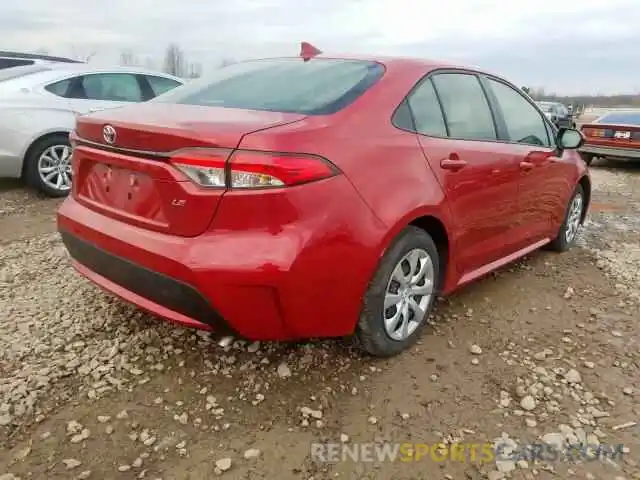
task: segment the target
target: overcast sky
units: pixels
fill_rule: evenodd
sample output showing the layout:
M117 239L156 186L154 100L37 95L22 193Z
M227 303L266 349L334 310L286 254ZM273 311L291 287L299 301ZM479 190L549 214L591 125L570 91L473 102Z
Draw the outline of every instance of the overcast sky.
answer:
M547 90L562 93L599 93L640 92L640 0L439 0L209 0L21 0L0 0L0 49L33 51L44 48L52 54L70 55L97 52L95 62L116 62L122 49L131 49L142 58L152 56L160 66L163 52L169 42L177 42L191 60L214 66L222 57L245 58L298 53L300 40L308 40L329 54L343 52L428 57L475 65L505 76L520 85L544 86Z

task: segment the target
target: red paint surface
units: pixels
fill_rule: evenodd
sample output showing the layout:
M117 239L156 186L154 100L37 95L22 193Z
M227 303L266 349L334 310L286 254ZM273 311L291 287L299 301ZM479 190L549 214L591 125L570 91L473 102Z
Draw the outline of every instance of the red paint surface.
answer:
M559 158L554 150L502 142L461 141L426 137L394 128L390 120L395 108L420 78L439 65L410 60L383 60L387 71L380 81L349 107L328 117L158 104L136 105L79 118L77 137L99 143L103 125L112 124L119 131L119 147L164 153L182 148L197 147L311 154L328 160L337 167L336 175L306 184L261 190L205 189L193 184L166 159L145 159L82 145L75 147L73 192L58 211L58 226L111 253L196 287L237 332L252 339L285 339L352 334L360 312L362 298L384 252L399 232L410 223L426 218L443 225L448 238L447 269L442 290L447 293L536 248L556 235L570 196L586 169L577 152L567 151ZM199 327L203 325L146 300L79 266L79 271L99 285L146 310L179 323ZM175 199L186 201L183 206L174 206Z

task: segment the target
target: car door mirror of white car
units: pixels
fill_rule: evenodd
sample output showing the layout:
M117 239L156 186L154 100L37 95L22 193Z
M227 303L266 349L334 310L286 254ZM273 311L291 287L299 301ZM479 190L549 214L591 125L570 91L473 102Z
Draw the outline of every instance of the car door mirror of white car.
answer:
M577 149L581 147L584 142L584 138L583 134L579 131L575 129L569 128L561 128L558 133L556 139L556 143L557 147L561 150L572 149Z

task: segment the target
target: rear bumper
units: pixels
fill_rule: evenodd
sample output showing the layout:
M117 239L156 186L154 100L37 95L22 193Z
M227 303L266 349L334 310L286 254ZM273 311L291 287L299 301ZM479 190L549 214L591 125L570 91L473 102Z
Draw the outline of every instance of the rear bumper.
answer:
M633 159L640 159L640 150L636 149L617 148L605 146L589 145L585 145L579 149L580 153L593 154L591 155L606 157L626 158Z
M227 330L227 327L219 315L199 292L189 285L119 257L77 237L66 230L60 230L62 241L72 257L73 266L82 274L104 289L139 306L145 310L157 314L174 322L187 326L203 329Z
M352 333L360 313L362 297L379 259L378 244L385 231L345 179L336 178L325 202L304 195L287 197L291 210L285 212L291 219L291 211L299 214L299 220L277 229L236 228L214 229L197 237L178 237L129 225L92 210L79 203L71 196L64 201L57 215L58 229L78 271L100 287L157 316L186 326L219 331L228 331L252 340L286 340L315 337L336 337ZM237 216L237 205L217 214L216 221L229 226L228 215L244 223L247 217ZM309 185L308 189L329 188ZM229 195L229 204L235 200Z

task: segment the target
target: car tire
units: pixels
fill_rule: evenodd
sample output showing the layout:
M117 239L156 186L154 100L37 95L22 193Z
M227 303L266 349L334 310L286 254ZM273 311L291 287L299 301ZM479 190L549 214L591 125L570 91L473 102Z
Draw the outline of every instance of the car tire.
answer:
M591 154L581 154L581 156L585 163L589 166L591 165L595 156Z
M586 200L584 190L581 185L578 184L567 206L564 219L557 235L550 244L551 249L560 252L564 252L568 250L574 245L580 229L586 205Z
M416 341L425 325L433 307L439 287L440 269L440 261L437 248L430 235L420 228L410 226L404 229L385 253L363 299L363 305L354 337L357 345L367 353L379 357L388 357L398 354ZM411 279L411 266L412 262L415 268Z
M71 147L67 134L53 134L36 141L30 148L25 158L24 177L26 184L50 197L55 198L67 196L70 190L71 184L71 166L70 161ZM45 177L44 168L55 168L55 174L52 180L48 181ZM53 180L59 177L64 179L65 177L69 179L68 183L62 184L60 188L56 188L56 184Z

